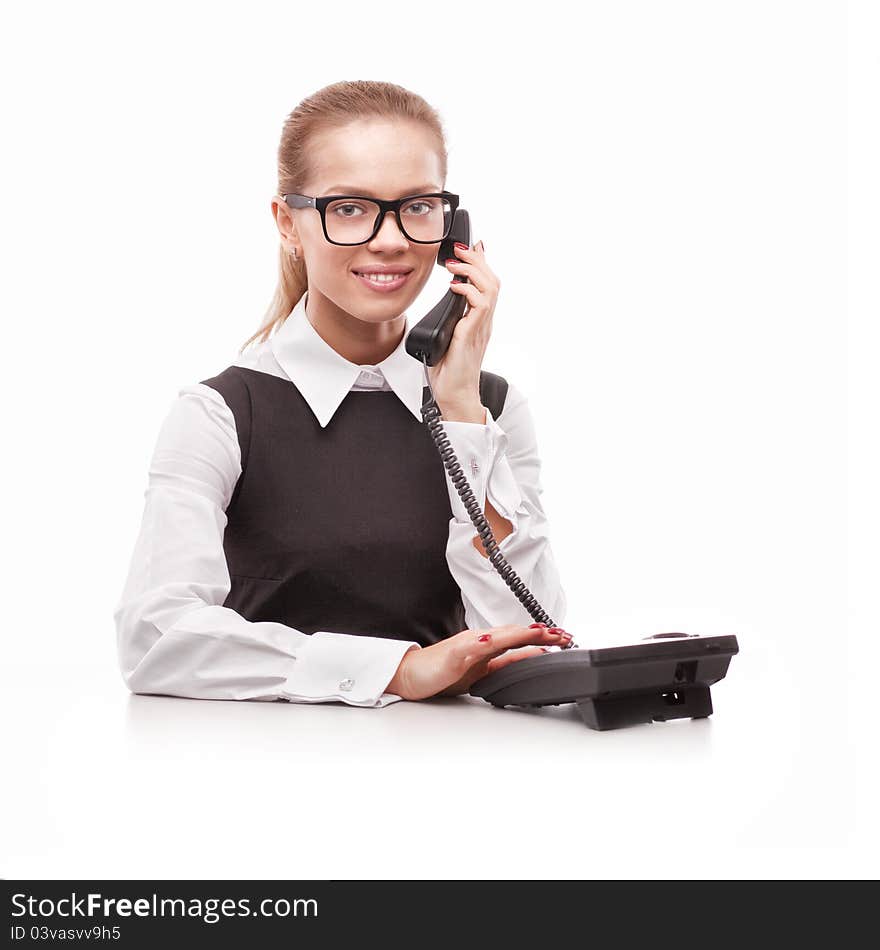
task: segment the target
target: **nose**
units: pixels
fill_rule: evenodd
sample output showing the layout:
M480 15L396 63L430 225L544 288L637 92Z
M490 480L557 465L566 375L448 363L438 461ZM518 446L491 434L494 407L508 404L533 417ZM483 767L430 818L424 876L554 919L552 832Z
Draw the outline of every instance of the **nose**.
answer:
M377 242L391 246L397 246L408 245L409 242L407 237L402 231L397 224L396 216L393 211L387 211L377 233L370 243L377 243Z

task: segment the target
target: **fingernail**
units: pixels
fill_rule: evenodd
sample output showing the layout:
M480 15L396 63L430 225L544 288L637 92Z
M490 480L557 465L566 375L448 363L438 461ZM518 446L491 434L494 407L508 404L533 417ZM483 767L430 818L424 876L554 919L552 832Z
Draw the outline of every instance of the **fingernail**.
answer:
M489 634L484 634L480 636L479 635L478 640L480 642L487 642L491 639L491 635Z
M550 627L552 628L548 628L550 632L561 634L565 633L564 629L557 627Z
M545 628L547 625L543 623L533 623L529 625L531 629L540 628Z
M453 265L459 263L457 259L453 257L454 258L447 258L444 263L448 266L448 265L453 264Z
M480 245L482 251L485 251L485 248L484 243L481 238Z
M468 245L459 242L455 242L454 245L456 247L464 250L468 250L469 249Z

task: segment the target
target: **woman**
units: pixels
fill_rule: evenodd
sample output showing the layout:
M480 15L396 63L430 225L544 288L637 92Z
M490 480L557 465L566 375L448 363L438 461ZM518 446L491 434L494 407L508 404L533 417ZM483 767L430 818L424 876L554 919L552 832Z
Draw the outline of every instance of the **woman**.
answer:
M266 320L226 370L210 379L182 387L161 429L152 459L143 520L122 598L114 610L121 672L132 692L234 700L340 701L365 707L467 692L472 683L505 664L571 642L565 631L536 623L495 571L421 417L426 368L406 352L407 310L431 276L441 235L430 231L443 211L447 158L440 119L422 98L392 83L358 81L332 84L302 102L286 120L278 153L279 191L270 204L281 239L280 282ZM533 424L523 395L502 378L481 369L500 285L480 243L459 247L449 272L470 280L449 285L469 303L445 356L428 373L445 431L506 558L552 618L562 619L567 604L546 535ZM368 198L402 199L396 213L382 213ZM332 195L347 197L322 204L313 199Z

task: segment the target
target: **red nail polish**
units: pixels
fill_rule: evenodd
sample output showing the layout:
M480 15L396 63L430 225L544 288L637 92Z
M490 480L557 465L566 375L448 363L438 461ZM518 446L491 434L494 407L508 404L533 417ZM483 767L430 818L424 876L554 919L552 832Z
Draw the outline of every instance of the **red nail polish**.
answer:
M479 635L478 640L480 642L487 642L491 639L491 635L489 634L484 634L480 636Z
M536 629L545 628L547 624L541 623L533 623L528 626L532 629Z
M455 247L460 248L464 250L469 250L468 245L459 242L455 242L454 245Z

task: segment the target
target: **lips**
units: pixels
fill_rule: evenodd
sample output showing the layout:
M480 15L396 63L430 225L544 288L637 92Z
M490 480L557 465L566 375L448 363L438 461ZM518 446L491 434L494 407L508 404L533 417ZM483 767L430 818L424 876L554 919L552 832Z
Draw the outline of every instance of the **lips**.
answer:
M399 274L399 276L382 280L375 280L363 275L370 272L360 273L356 271L352 271L353 275L360 281L362 285L375 292L386 293L395 291L406 284L412 271L404 272L396 272L390 270L386 271L371 271L371 273Z
M370 266L362 269L353 269L354 273L362 275L377 274L391 274L404 276L412 272L413 268L403 268Z

